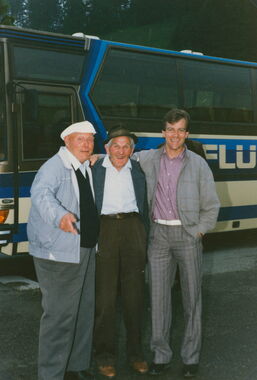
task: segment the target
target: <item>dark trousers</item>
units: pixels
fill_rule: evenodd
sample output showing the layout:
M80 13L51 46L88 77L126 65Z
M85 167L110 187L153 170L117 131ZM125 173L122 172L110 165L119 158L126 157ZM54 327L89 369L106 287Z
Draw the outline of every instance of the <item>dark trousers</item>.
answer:
M98 365L114 364L115 358L116 313L118 290L120 290L124 320L127 334L127 353L129 360L133 360L142 358L141 345L141 322L143 306L144 280L144 272L146 260L146 235L144 226L139 216L135 215L124 219L112 219L102 216L101 221L99 243L99 251L96 258L96 310L95 321L94 344L96 359Z

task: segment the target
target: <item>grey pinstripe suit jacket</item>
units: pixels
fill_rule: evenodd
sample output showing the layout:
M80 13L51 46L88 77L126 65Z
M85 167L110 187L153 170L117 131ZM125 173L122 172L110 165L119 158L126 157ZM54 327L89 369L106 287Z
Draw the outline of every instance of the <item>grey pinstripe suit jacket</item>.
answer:
M187 149L183 166L178 180L177 191L177 200L178 212L183 226L192 236L196 237L198 233L205 233L215 227L218 215L220 203L217 194L215 184L211 170L205 160L197 154ZM146 176L148 199L150 212L153 210L156 190L157 186L161 155L163 154L164 146L159 149L154 149L137 152L133 156L140 164Z

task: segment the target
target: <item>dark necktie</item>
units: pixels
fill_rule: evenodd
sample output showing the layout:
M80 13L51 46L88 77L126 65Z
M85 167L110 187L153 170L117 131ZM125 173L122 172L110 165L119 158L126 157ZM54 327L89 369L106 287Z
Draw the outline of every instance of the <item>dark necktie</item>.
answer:
M99 219L93 196L87 171L86 172L86 179L82 174L80 169L78 169L75 171L78 183L80 196L80 227L81 243L81 247L90 248L94 247L97 243L99 231Z

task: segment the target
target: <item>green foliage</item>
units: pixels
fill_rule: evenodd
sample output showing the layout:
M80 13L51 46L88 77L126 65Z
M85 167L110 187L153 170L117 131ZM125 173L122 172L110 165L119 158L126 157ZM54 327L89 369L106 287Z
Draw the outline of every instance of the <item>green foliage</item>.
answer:
M138 7L137 12L134 8L134 14L137 20L127 28L125 24L121 29L107 33L100 36L103 38L126 42L137 43L174 50L181 50L188 49L202 52L207 55L254 61L257 61L257 51L256 47L257 39L257 0L255 7L252 1L242 0L171 0L173 1L163 0L155 1L155 10L156 12L155 21L150 22L154 5L151 0L148 0L149 8L145 7L145 11L143 13L143 6L144 0L132 0L133 6ZM138 21L141 16L142 20Z
M8 14L9 6L8 2L5 0L0 0L0 23L4 25L13 25L14 20L12 16Z
M86 26L86 11L87 7L83 3L81 0L67 0L65 4L65 10L63 16L63 23L62 25L63 31L69 31L71 34L77 32L85 32Z
M99 36L101 38L146 45L176 50L190 49L196 51L201 51L207 55L257 61L256 39L257 35L257 0L143 0L9 0L10 10L7 14L6 0L0 0L0 14L6 17L14 17L16 25L49 31L71 34L75 32L82 32Z

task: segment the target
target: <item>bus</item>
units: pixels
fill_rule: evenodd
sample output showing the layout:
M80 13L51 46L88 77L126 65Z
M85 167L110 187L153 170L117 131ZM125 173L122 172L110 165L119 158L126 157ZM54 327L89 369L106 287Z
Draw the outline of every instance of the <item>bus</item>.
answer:
M174 107L186 109L191 117L190 138L200 141L203 145L208 162L213 172L221 203L221 207L215 232L250 229L257 227L257 161L256 157L257 135L257 63L213 57L186 51L180 52L103 40L80 33L69 35L51 33L2 25L0 29L0 238L1 252L11 255L28 251L26 225L30 207L30 188L38 168L50 157L57 152L61 143L60 132L71 123L86 119L93 123L97 131L95 150L102 153L107 132L115 123L122 122L139 138L136 150L155 148L164 141L161 135L162 119L165 113Z

